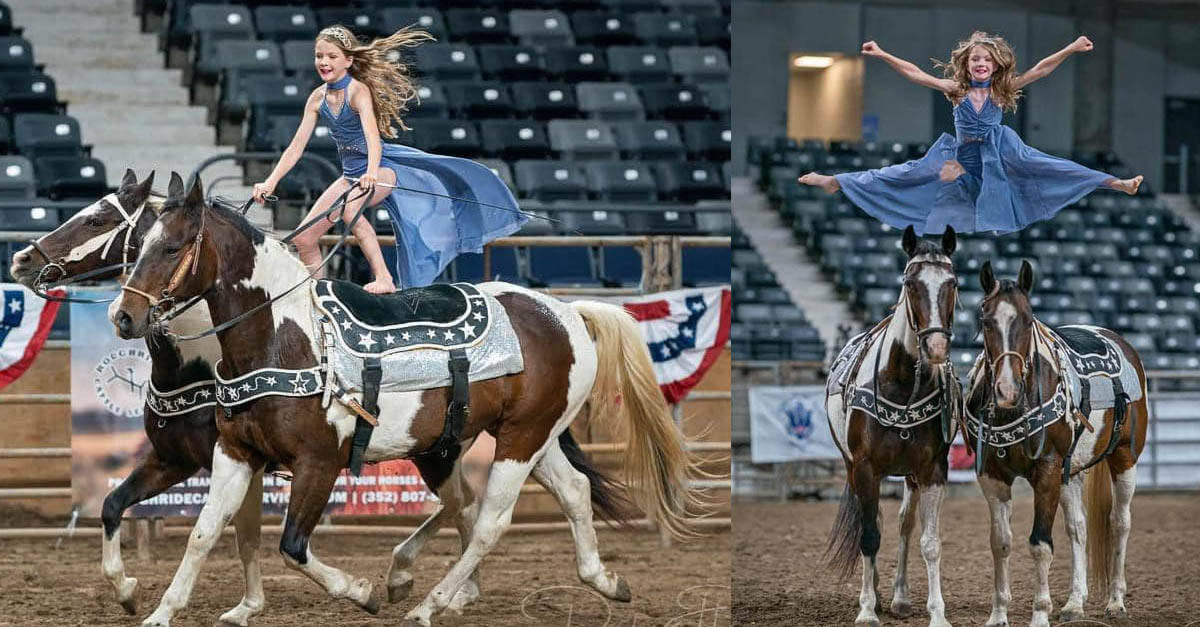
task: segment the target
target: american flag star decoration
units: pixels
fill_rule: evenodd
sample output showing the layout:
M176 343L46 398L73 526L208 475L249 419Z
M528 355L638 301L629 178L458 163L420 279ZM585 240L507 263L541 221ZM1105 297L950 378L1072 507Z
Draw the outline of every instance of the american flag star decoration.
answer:
M696 385L720 355L728 342L731 316L731 294L728 286L677 290L638 297L621 301L624 308L637 319L653 361L660 388L669 403L675 403L684 398L690 389Z

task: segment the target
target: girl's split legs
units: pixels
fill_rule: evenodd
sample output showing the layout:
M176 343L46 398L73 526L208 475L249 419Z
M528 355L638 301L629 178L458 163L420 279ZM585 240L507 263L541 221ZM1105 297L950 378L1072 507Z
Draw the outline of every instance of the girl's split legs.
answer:
M822 175L814 172L811 172L800 177L799 182L806 185L817 186L822 188L828 193L835 193L840 190L840 186L835 177L826 175Z
M1144 178L1141 174L1129 179L1119 179L1113 178L1105 181L1105 185L1115 190L1123 192L1130 195L1136 194Z

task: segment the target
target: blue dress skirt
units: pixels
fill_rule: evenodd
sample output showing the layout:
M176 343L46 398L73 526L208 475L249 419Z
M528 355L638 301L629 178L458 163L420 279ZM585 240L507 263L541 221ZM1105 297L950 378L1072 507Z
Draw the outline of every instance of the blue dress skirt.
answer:
M396 238L395 277L403 288L429 286L460 252L480 253L487 242L516 233L531 217L521 211L510 190L499 177L484 165L467 159L432 154L404 145L383 143L380 167L394 171L398 188L382 203L393 221ZM348 177L360 177L367 169L366 142L358 115L345 103L337 116L322 101L321 112L337 145L344 175Z
M853 203L882 222L897 228L912 225L919 234L941 234L949 225L959 232L992 231L1003 233L1018 231L1033 223L1053 217L1057 212L1113 179L1112 175L1082 166L1072 161L1052 156L1027 146L1012 129L1001 124L1002 110L989 99L978 113L966 97L953 110L958 138L943 133L921 159L878 169L834 175L842 190ZM951 160L959 161L966 173L949 182L940 181L942 166Z

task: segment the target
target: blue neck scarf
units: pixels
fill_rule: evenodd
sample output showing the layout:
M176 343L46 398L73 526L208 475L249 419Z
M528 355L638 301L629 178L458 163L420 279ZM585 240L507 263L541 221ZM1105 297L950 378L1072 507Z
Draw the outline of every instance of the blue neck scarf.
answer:
M973 88L985 88L989 87L991 83L991 78L983 81L970 80L970 86Z
M332 83L327 83L327 88L329 89L338 90L345 89L350 83L352 79L351 75L347 72L342 79Z

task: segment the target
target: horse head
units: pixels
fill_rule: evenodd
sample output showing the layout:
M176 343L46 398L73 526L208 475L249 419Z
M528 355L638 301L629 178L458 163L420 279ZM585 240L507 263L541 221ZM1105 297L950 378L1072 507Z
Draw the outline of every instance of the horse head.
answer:
M55 230L35 240L33 244L15 253L12 259L11 274L16 281L36 290L41 283L66 279L111 265L113 271L96 275L97 279L111 278L120 275L124 268L117 265L136 259L142 239L154 221L154 211L144 210L155 203L151 192L154 176L153 172L139 184L133 171L127 170L117 191L103 197L82 210Z
M173 172L159 218L146 235L136 264L119 297L110 305L109 315L120 336L126 339L145 336L152 322L177 304L207 292L218 276L220 260L217 247L206 233L214 223L206 219L211 211L205 202L202 185L198 177L185 193L182 177Z
M980 305L980 316L986 366L992 374L994 396L998 407L1008 409L1016 407L1024 394L1026 377L1032 360L1037 356L1033 354L1034 315L1029 297L1034 281L1034 271L1029 261L1023 261L1016 282L1009 279L998 280L994 275L990 262L984 262L980 274L980 283L985 295Z
M942 236L940 245L918 238L913 227L909 226L904 232L901 245L908 257L903 276L902 296L899 305L905 309L900 313L906 316L910 330L917 335L918 358L927 360L931 365L941 365L949 359L954 309L957 301L958 291L958 281L954 271L951 256L956 248L956 234L952 227L947 226Z

